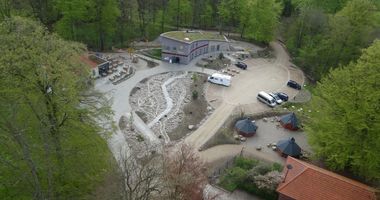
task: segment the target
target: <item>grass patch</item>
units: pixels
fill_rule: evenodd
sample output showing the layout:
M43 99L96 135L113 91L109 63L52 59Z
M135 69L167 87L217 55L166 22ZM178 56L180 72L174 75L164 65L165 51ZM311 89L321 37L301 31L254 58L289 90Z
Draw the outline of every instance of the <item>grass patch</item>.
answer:
M142 50L141 53L149 57L154 59L161 60L162 49L160 48L153 48L155 49Z
M197 31L188 31L190 32L182 31L170 31L172 32L167 32L162 35L165 36L166 36L174 39L183 41L190 42L203 39L208 40L218 40L225 41L225 40L224 36L216 33L207 32ZM184 39L187 38L187 40Z

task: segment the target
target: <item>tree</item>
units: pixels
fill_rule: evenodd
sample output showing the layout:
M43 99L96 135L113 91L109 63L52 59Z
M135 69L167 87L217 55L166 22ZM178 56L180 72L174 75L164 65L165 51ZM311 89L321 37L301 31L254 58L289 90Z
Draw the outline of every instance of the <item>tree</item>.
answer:
M287 43L290 50L295 56L296 63L303 67L304 70L315 79L318 80L331 69L340 65L345 65L359 57L361 49L369 46L376 36L374 34L379 25L379 12L373 1L369 0L351 0L339 11L333 15L327 16L324 11L311 6L304 1L302 5L299 17L293 25L291 25L289 33L287 37Z
M255 39L255 40L263 42L268 42L272 41L274 37L275 31L279 22L279 19L281 11L281 5L275 0L249 0L247 5L244 6L249 10L244 14L242 22L243 28L242 34L249 38Z
M163 160L164 168L164 184L166 189L162 192L165 199L169 199L173 200L177 199L184 200L199 200L203 199L203 190L207 182L207 178L205 172L205 165L196 154L195 150L186 144L181 144L171 149L167 149Z
M0 161L7 165L0 165L0 180L1 184L0 199L59 199L74 199L88 194L96 183L100 180L109 168L107 163L110 156L107 146L98 133L104 132L101 121L110 123L110 109L108 104L100 94L95 96L88 84L89 70L80 61L79 56L83 53L84 47L79 44L67 42L55 35L51 35L39 23L16 17L4 20L0 25L0 68L2 72L0 76L0 136L1 140Z
M379 90L380 86L379 82L380 78L380 41L375 41L372 46L365 50L360 58L356 63L352 63L345 67L338 68L331 71L318 85L315 90L315 96L311 103L311 110L310 119L307 124L306 127L310 142L317 156L324 159L326 163L331 169L338 170L348 169L354 173L370 180L379 180L380 176L380 159L379 155L380 143L380 135L378 134L380 130L380 107L378 102L380 98Z
M161 169L162 156L158 154L154 154L146 155L142 158L138 158L130 153L132 152L126 152L120 155L124 155L121 160L122 166L121 170L123 187L124 192L123 196L125 200L146 200L153 199L157 198L162 190L162 167Z

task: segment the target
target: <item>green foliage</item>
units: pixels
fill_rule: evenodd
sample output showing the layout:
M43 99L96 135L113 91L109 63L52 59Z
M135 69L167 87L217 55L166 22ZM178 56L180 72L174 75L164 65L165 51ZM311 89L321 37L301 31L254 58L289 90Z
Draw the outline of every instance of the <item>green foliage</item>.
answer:
M277 171L273 168L277 168L282 166L275 162L272 166L261 162L257 160L253 159L249 159L242 157L238 157L235 159L234 166L230 169L226 170L225 174L221 177L219 185L225 189L232 192L236 189L241 189L265 199L269 199L271 200L277 199L277 194L275 191L262 188L261 190L253 181L253 180L257 175L261 176L271 171ZM250 176L253 169L257 169L258 173L254 176Z
M272 166L272 171L275 170L273 171L277 171L281 172L283 170L283 166L281 164L277 163L273 163Z
M116 20L120 13L116 0L104 0L106 1L90 0L79 1L71 0L59 0L57 3L57 7L63 16L56 24L56 31L63 37L67 39L83 41L98 49L103 50L110 43L109 38L112 38L116 30ZM91 29L94 34L88 34Z
M193 89L192 96L192 97L194 100L197 99L199 94L198 95L198 91L194 90Z
M278 198L278 193L277 193L273 191L269 191L258 188L256 185L250 182L251 183L242 184L244 185L239 186L239 188L245 191L260 197L266 200L277 200Z
M235 160L235 164L236 166L241 168L245 170L249 170L256 166L256 164L257 166L259 162L258 160L248 159L247 159L243 157L237 157Z
M254 177L258 175L263 175L271 171L272 169L270 165L266 164L260 164L250 169L249 174L252 177Z
M272 41L274 37L275 31L277 27L281 11L281 5L275 0L249 0L245 6L244 4L243 10L241 15L241 19L242 35L244 35L248 38L263 42L268 42Z
M221 181L222 185L227 187L225 189L229 190L230 191L234 191L239 185L243 184L244 181L246 176L247 171L239 167L234 167L231 169L227 170L226 174L223 177Z
M98 134L104 132L98 123L100 118L106 122L110 119L110 110L100 94L95 96L95 92L91 92L88 83L89 72L86 66L82 65L79 58L84 49L82 45L65 41L55 35L49 34L46 29L36 22L16 17L7 19L0 24L0 68L2 72L0 76L0 136L2 144L0 148L0 194L0 199L53 199L57 198L66 199L81 199L90 193L110 169L108 162L111 156L106 143ZM90 104L97 101L96 105Z
M380 130L380 109L379 105L380 93L380 86L378 82L380 79L380 41L375 41L371 47L367 49L356 63L352 63L345 67L332 70L317 86L315 90L315 96L312 101L310 110L317 111L310 113L310 120L306 126L306 131L309 135L309 141L318 157L323 158L328 166L332 169L337 170L341 170L348 169L356 174L371 180L380 180L380 159L379 155L380 143L380 135L378 134Z
M177 24L177 19L179 24L179 25L184 26L186 27L191 26L192 18L192 6L189 0L169 0L168 5L168 15L167 19L171 25L176 26Z
M375 37L375 32L379 27L379 11L373 1L369 0L361 0L341 1L328 1L332 4L328 6L327 1L316 1L311 0L307 1L299 1L300 14L293 23L291 23L290 28L286 36L286 42L291 52L295 57L295 61L310 75L315 79L318 80L332 68L347 64L360 56L362 48L368 47ZM330 12L334 13L331 16L326 14Z

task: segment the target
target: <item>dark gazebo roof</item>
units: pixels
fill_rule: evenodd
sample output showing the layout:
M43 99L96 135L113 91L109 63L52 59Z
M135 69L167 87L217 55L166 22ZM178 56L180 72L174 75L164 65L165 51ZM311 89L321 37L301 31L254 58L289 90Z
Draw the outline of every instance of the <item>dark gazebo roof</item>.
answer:
M284 127L291 130L295 130L299 128L299 122L295 114L296 113L290 113L281 117L280 122Z
M247 119L239 120L235 125L235 127L237 131L246 135L251 135L255 134L258 127L252 122L250 118L245 118Z
M277 148L284 154L289 155L294 157L294 156L298 157L297 156L301 155L301 148L297 145L299 144L295 143L295 140L292 136L292 138L284 140L280 140L277 144Z

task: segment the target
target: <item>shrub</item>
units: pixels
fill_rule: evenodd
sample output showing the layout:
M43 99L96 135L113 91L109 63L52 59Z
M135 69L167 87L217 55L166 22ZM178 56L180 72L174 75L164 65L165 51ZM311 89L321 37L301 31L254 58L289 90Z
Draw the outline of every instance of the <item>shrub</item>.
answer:
M282 180L282 176L280 172L276 171L271 171L264 175L259 175L255 177L254 178L254 182L256 186L260 189L272 191L274 192L278 185L281 181Z
M246 176L246 170L243 169L239 167L235 167L233 168L227 171L227 172L221 179L220 185L224 188L229 191L233 191L240 185L244 183Z
M223 53L220 53L219 55L219 59L222 60L224 57Z
M237 157L235 161L235 164L236 166L246 170L249 170L256 166L259 162L260 161L252 159L248 159L241 157Z
M282 171L283 167L281 164L277 163L273 163L272 168L272 170L280 172Z
M199 98L198 97L198 92L195 90L193 90L192 94L192 98L195 99Z
M260 164L256 166L250 170L249 169L248 175L251 180L253 180L254 177L259 175L263 175L271 171L272 170L271 166L270 166L266 164Z

